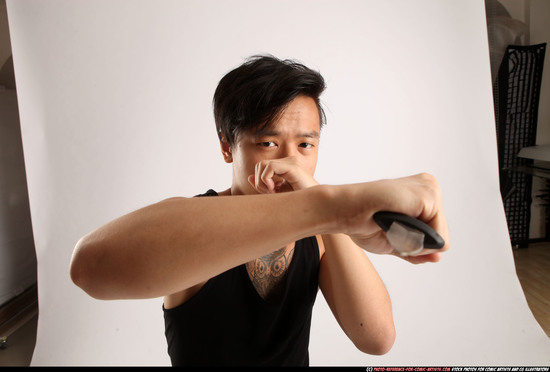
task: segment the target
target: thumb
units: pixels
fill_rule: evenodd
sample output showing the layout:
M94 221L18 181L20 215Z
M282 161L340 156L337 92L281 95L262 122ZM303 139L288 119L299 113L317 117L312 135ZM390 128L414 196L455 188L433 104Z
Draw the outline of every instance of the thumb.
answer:
M251 186L255 188L255 174L254 176L253 174L248 176L248 181Z

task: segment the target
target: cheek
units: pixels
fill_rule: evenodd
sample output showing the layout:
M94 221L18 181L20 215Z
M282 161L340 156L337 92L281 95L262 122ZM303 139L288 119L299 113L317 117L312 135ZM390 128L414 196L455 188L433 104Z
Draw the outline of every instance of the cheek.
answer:
M317 163L317 156L312 157L304 160L303 166L306 171L311 175L313 176L315 172Z
M309 170L311 175L313 176L315 172L316 168L316 164L317 163L313 164Z
M234 156L233 160L234 170L239 173L246 175L253 174L254 172L256 163L259 161L249 154L241 152L237 152Z

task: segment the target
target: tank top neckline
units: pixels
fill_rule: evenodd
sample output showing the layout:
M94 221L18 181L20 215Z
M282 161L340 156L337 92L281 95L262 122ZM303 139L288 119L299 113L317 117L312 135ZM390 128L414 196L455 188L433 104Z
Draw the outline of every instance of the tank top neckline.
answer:
M292 276L294 275L295 267L294 263L298 257L297 253L298 249L302 244L302 240L296 241L294 247L294 252L293 257L291 261L287 270L286 275L283 292L281 297L276 300L272 301L268 301L261 296L256 289L249 275L246 267L246 263L239 265L238 269L240 274L246 282L247 290L254 292L254 298L259 301L269 306L276 306L284 301L289 289L288 286Z

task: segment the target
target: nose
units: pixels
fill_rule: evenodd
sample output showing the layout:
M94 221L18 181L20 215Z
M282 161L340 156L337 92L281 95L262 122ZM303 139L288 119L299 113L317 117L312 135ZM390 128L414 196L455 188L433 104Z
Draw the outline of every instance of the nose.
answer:
M279 153L279 158L283 158L292 157L296 156L298 153L298 149L293 146L291 146L287 144L286 144L282 146L281 145L281 150Z

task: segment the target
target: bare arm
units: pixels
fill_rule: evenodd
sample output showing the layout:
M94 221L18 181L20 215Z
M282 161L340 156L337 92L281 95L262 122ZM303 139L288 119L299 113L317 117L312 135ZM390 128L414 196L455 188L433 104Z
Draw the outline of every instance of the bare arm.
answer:
M335 317L343 330L358 349L366 353L378 355L384 354L389 351L395 341L395 334L390 297L380 277L363 250L353 243L349 236L341 234L322 235L325 252L321 261L319 280L319 284L325 298Z
M395 340L395 330L390 297L379 275L362 249L356 245L350 236L342 234L325 234L318 238L322 253L319 278L319 285L330 308L342 329L358 349L366 353L379 355L384 354L390 350ZM348 201L362 201L355 204L356 211L347 216L358 216L350 221L348 226L361 227L361 217L368 217L362 222L365 231L355 231L354 239L365 248L377 253L393 253L393 249L387 241L383 232L372 227L372 210L385 207L389 210L406 209L406 213L431 222L447 237L446 224L441 210L439 190L435 180L427 174L404 179L351 186L339 191L348 196ZM276 161L277 165L271 165L294 175L291 179L300 180L292 188L309 187L317 183L314 179L305 175L284 159ZM431 253L420 256L406 257L410 262L419 263L439 260L442 253ZM259 182L259 174L254 177L258 191L269 192L269 183L265 181ZM345 210L355 207L349 204L342 204ZM427 203L417 204L417 200L423 200Z
M148 298L165 296L190 288L226 270L266 254L307 236L337 233L347 234L362 248L378 253L388 253L380 229L371 217L377 210L390 210L421 218L432 226L447 240L447 230L440 204L433 194L437 188L431 177L422 175L398 180L336 186L317 186L297 191L277 194L204 198L173 198L144 208L119 218L83 237L76 245L70 268L71 279L94 298L105 299Z
M158 297L181 291L210 278L228 269L261 256L292 242L330 228L333 223L327 216L326 192L320 189L282 194L200 198L175 198L166 200L125 215L86 235L77 243L71 262L70 272L72 280L90 295L99 299L144 298Z

